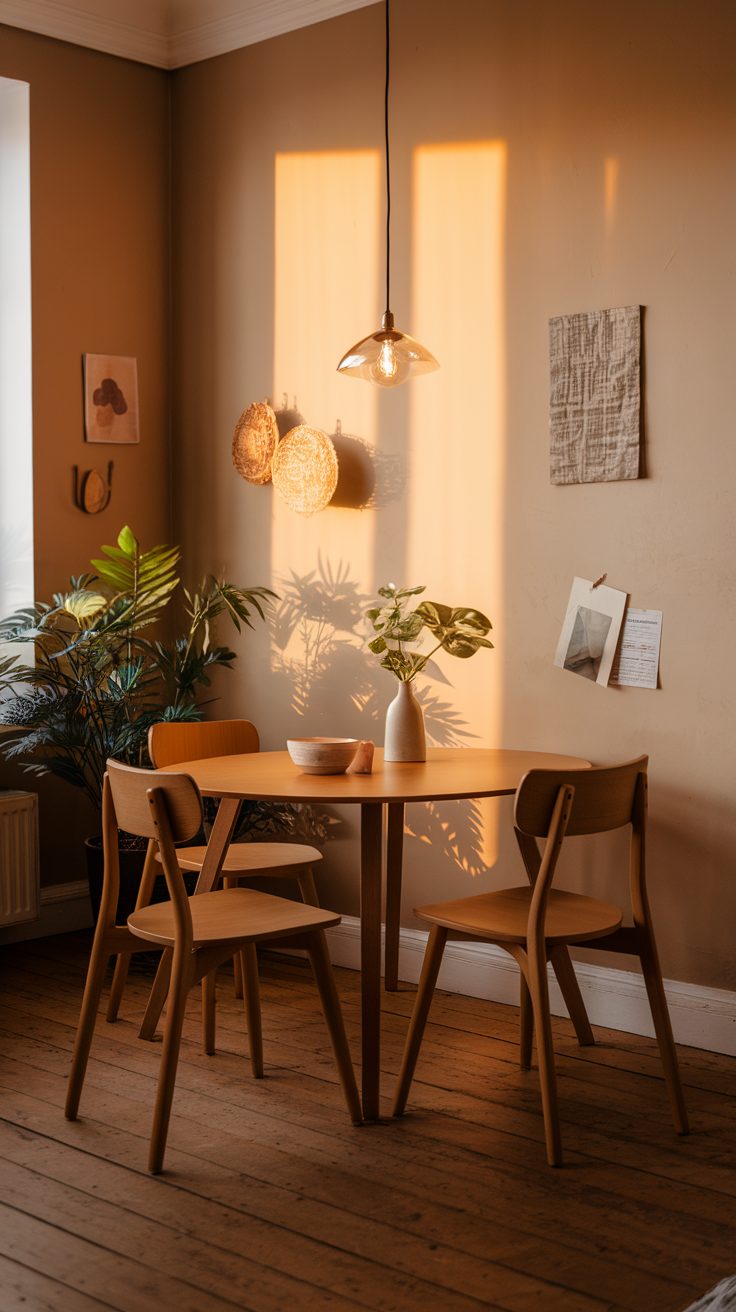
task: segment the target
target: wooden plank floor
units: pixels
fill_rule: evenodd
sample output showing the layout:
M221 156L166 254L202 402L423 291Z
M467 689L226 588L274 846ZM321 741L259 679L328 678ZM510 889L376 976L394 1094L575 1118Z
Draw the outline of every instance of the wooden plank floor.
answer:
M98 1024L78 1123L67 1124L61 1112L89 945L86 934L6 946L0 953L0 1310L84 1312L107 1307L124 1312L209 1312L237 1308L265 1312L369 1309L373 1312L464 1312L471 1309L676 1312L736 1267L736 1061L691 1049L680 1049L694 1134L682 1141L673 1134L653 1041L602 1030L595 1049L577 1049L568 1022L555 1022L566 1166L557 1172L546 1167L536 1072L518 1071L516 1009L438 992L405 1120L355 1129L346 1118L310 973L302 961L266 957L262 964L266 1079L256 1083L249 1074L242 1010L224 973L218 991L218 1054L209 1058L201 1053L198 996L191 995L164 1175L154 1180L144 1171L159 1049L135 1037L152 977L153 958L137 957L118 1025ZM390 1097L413 995L409 987L384 998L384 1096ZM353 1051L358 1052L359 977L337 972Z

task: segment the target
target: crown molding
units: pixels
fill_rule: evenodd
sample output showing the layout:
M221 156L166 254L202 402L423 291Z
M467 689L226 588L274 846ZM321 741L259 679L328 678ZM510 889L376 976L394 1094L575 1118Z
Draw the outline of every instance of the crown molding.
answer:
M0 0L0 23L161 68L169 68L170 40L166 33L158 32L121 19L105 17L73 4L64 3L60 0Z
M379 0L240 0L239 12L215 18L206 17L214 9L211 0L201 0L190 8L196 19L185 28L177 29L175 5L170 7L166 32L125 18L126 1L120 0L118 10L122 17L106 17L83 6L58 0L0 0L0 23L164 69L175 69L219 55L377 3ZM150 16L155 19L154 6Z
M234 50L374 4L378 0L251 0L238 12L229 16L200 23L189 28L172 34L169 67L177 68ZM207 6L201 5L202 13Z

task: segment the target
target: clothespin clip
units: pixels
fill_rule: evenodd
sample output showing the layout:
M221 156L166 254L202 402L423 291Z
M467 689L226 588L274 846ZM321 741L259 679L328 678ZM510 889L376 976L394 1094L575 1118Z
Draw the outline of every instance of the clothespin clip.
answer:
M597 588L604 583L607 577L607 573L604 573L593 582L591 586L591 592Z

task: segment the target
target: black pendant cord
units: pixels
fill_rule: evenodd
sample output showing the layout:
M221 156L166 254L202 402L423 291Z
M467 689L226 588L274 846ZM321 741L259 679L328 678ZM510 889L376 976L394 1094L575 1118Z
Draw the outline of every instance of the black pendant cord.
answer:
M389 131L389 66L390 44L390 22L389 18L390 0L385 1L385 86L384 109L385 144L386 178L387 209L386 226L386 312L390 314L390 228L391 206Z

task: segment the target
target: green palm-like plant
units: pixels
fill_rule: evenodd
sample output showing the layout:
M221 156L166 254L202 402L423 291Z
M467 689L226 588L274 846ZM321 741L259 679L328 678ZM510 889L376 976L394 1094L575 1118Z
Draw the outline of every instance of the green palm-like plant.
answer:
M31 645L34 659L25 663L13 656L0 656L0 723L18 730L3 744L2 753L35 774L50 772L81 788L98 808L106 759L112 757L132 764L147 763L146 743L149 726L160 719L201 719L200 690L209 686L213 667L231 668L237 653L213 642L213 624L219 616L227 617L240 633L243 625L252 626L253 611L264 619L264 607L275 594L265 588L240 589L227 581L208 576L193 595L181 586L177 572L180 556L178 547L160 546L144 551L127 525L118 536L116 546L103 546L101 558L91 562L95 572L71 579L69 591L20 611L0 622L0 642ZM170 642L149 635L151 627L160 624L180 590L186 622L184 633Z

